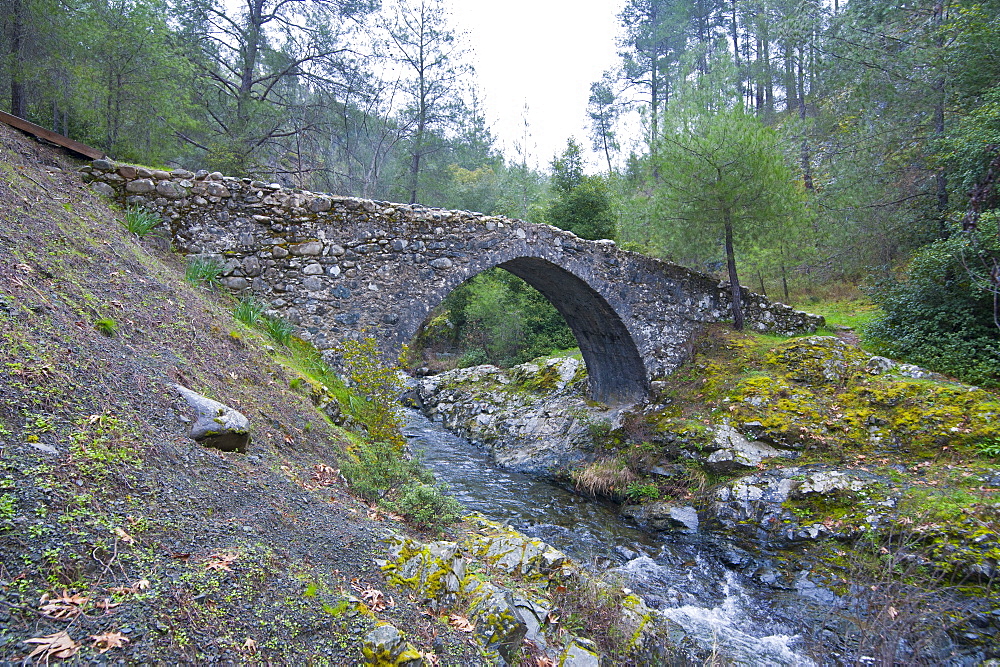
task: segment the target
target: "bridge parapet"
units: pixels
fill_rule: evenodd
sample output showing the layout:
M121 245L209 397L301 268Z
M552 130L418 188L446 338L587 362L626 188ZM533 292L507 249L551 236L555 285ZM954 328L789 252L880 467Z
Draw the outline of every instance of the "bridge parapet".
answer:
M373 334L390 357L414 336L432 309L463 281L498 265L521 277L541 291L564 316L577 337L590 374L592 396L606 402L635 400L644 395L650 380L668 374L687 358L690 341L702 324L728 318L730 301L728 284L676 265L618 249L612 241L587 241L554 227L501 217L315 193L204 171L157 171L97 159L83 170L95 190L123 202L152 209L168 222L176 248L185 254L217 257L223 266L222 284L237 292L250 291L266 301L271 309L299 327L300 336L327 350L346 338ZM748 326L756 330L785 334L814 330L823 320L748 292L743 301Z

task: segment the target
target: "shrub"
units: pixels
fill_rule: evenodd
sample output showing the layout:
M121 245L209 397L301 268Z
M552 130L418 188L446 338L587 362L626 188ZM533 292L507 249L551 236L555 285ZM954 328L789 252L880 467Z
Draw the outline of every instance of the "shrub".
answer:
M987 258L998 249L977 246L972 238L959 233L952 237L926 246L915 255L902 278L882 281L869 290L873 300L882 308L883 314L864 327L865 336L877 351L957 377L964 381L990 387L1000 387L1000 332L994 322L994 301L989 291L983 288L983 277L976 274L983 258Z
M430 483L433 479L430 473L420 467L416 461L406 458L399 449L392 443L380 441L368 441L360 444L353 448L341 465L341 471L356 494L370 502L377 502L390 494L415 481Z
M266 304L255 297L251 296L247 296L239 300L233 309L233 314L236 319L248 326L252 327L258 325L262 319Z
M213 287L218 284L218 277L222 270L222 266L219 260L213 257L200 256L196 256L189 259L188 263L185 270L185 278L190 284L198 286Z
M393 443L399 448L403 447L404 441L399 431L400 419L398 407L403 385L398 367L384 364L375 339L370 336L361 340L342 342L339 348L348 377L356 389L368 399L370 408L362 418L371 438Z
M444 494L442 488L436 485L420 483L405 486L398 500L384 500L382 504L388 509L397 513L408 519L417 526L424 529L437 530L458 520L463 510L462 506L457 500Z
M160 218L155 214L149 211L139 207L131 207L125 211L123 224L127 230L140 238L145 237L154 228L160 223Z

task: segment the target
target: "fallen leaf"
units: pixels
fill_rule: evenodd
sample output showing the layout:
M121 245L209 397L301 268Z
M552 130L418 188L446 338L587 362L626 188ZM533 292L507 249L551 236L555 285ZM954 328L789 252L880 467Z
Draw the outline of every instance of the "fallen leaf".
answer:
M119 527L115 527L114 532L117 537L124 542L130 545L135 543L135 539L124 530Z
M431 652L427 652L425 653L421 653L421 657L425 663L431 667L437 667L440 662L440 658L435 653Z
M119 648L130 641L122 633L116 631L112 632L108 632L98 635L91 635L90 639L94 641L93 647L98 649L100 654L102 654L113 648Z
M395 606L394 600L390 597L387 598L381 591L370 586L362 586L356 585L352 587L360 593L362 599L369 607L374 612L379 612L391 607Z
M457 614L449 615L449 623L456 629L463 632L468 632L470 633L474 631L475 627L466 617Z
M65 659L73 656L79 651L80 645L73 641L66 631L61 631L50 635L26 640L22 643L39 645L27 656L31 658L43 653L42 658L47 661L51 658Z
M557 667L557 663L553 660L545 656L539 656L535 658L536 663L536 667Z
M63 596L58 598L50 598L46 592L40 599L40 612L47 617L58 620L67 620L77 617L82 611L82 606L90 599L79 594L75 594L70 596L64 591Z
M257 654L257 645L256 641L249 637L247 638L241 647L241 651L248 654L253 655Z
M895 619L898 615L899 614L898 610L894 607L890 606L888 609L888 613L891 619Z
M232 571L229 566L236 560L238 559L238 555L229 553L214 553L209 555L209 560L205 564L206 569L217 570Z
M105 598L95 603L96 607L103 610L107 612L119 606L122 603L116 602L112 602L109 598Z

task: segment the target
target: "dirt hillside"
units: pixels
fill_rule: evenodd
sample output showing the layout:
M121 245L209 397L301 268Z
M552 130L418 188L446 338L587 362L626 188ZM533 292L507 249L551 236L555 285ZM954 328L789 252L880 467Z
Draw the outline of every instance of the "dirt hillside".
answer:
M183 263L164 238L139 239L122 228L121 216L81 182L74 159L0 126L0 662L73 656L142 662L198 662L250 660L284 663L360 664L360 639L377 622L349 600L384 588L384 579L372 560L383 553L387 522L348 494L333 473L348 435L322 418L307 398L289 387L293 376L263 338L234 319L228 297L185 281ZM176 382L242 411L252 422L252 441L245 455L207 449L187 438L191 412L170 387ZM445 664L470 664L469 646L402 601L375 614L403 629L422 651L435 645Z

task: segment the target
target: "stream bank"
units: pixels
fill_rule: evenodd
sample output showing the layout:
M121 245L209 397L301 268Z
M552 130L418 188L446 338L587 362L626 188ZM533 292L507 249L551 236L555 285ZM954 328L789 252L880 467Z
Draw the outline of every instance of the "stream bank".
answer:
M869 654L879 660L930 660L937 663L970 664L997 655L1000 611L995 584L999 554L997 535L999 466L979 449L999 436L1000 401L991 393L867 353L834 337L816 336L787 340L763 339L716 330L708 333L691 362L658 384L651 404L614 411L586 401L582 364L572 359L540 360L507 370L484 366L416 379L413 390L425 414L486 448L497 464L568 484L625 505L621 513L662 543L709 538L716 560L707 569L750 576L751 589L734 574L722 577L719 588L737 592L716 605L670 613L725 617L727 601L755 597L751 586L764 586L767 596L808 620L802 644L828 653L833 663ZM671 557L626 546L632 557L605 555L609 563L653 581ZM690 579L703 577L705 556L694 556L676 574ZM669 575L652 588L671 590ZM645 595L654 607L663 603L653 591ZM780 619L773 607L765 614Z

